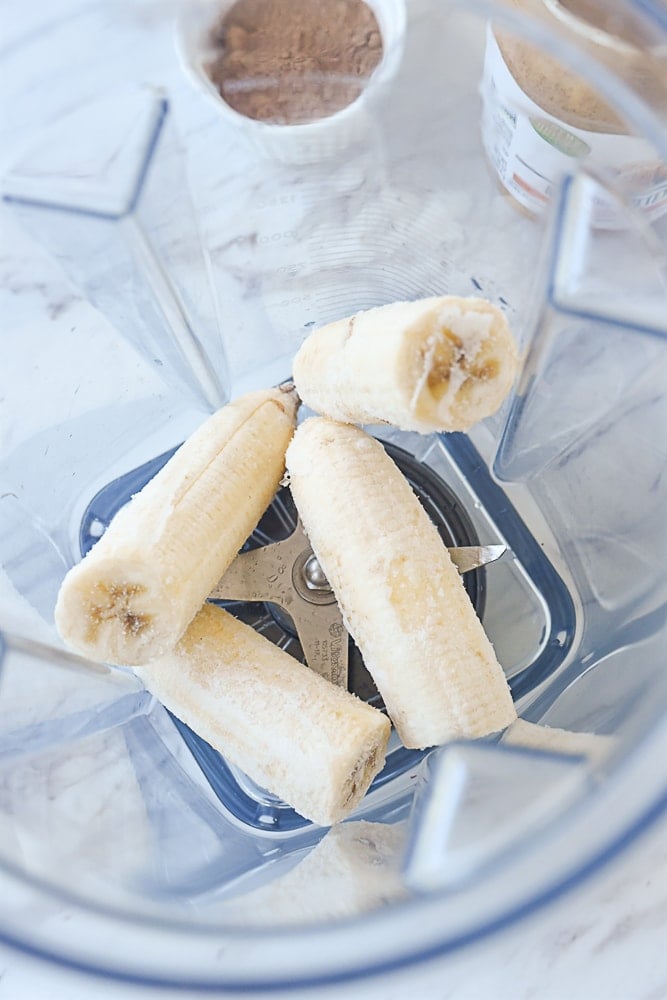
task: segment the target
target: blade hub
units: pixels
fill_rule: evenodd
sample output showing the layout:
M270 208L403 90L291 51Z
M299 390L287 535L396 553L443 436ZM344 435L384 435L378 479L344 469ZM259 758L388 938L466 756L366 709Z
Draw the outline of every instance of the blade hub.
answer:
M317 591L327 591L331 593L331 588L319 562L314 553L306 562L303 567L302 571L305 583L310 590Z
M292 580L295 590L302 599L311 604L322 605L327 605L335 603L335 597L318 561L311 548L307 547L297 556L292 569Z

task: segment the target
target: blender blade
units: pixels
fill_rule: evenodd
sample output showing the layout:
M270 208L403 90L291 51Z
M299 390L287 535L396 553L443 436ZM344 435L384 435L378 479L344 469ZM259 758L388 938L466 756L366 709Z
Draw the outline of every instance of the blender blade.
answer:
M347 632L335 597L311 547L301 523L298 518L294 532L285 539L239 554L211 593L208 599L275 603L290 616L303 649L307 665L332 683L346 687L348 680L348 653ZM504 544L483 546L448 547L450 556L461 574L483 566L500 558L507 548Z

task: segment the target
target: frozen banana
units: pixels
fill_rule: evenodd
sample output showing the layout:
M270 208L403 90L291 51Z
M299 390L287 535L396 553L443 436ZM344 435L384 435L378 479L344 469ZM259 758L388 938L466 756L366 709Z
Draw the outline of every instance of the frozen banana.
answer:
M506 679L443 542L403 475L380 444L360 429L321 417L308 419L297 430L285 456L293 497L310 541L338 601L346 623L381 694L404 746L422 748L458 738L476 738L504 729L517 717Z
M293 378L302 401L314 411L343 422L360 423L389 423L405 430L423 432L465 430L497 410L513 384L518 364L517 348L505 316L499 309L484 299L445 296L381 306L327 325L310 334L297 353L293 365Z
M576 732L534 723L518 718L503 734L501 742L528 748L585 757L595 763L600 762L610 754L615 744L614 737L584 732Z
M389 824L361 820L336 824L322 839L295 867L275 880L243 896L236 896L228 902L229 910L235 921L247 925L278 924L283 925L346 918L384 906L408 895L401 873L401 864L407 840L407 821Z
M117 513L104 535L84 559L67 573L60 589L55 611L56 626L68 647L92 659L127 665L143 664L173 647L258 522L278 486L284 470L284 454L295 427L297 404L296 393L272 389L248 393L214 413L178 450L158 474Z
M202 607L173 651L135 671L161 703L258 784L282 798L303 816L320 825L330 825L344 818L361 800L374 777L382 769L391 725L382 713L318 675L223 610L208 602Z

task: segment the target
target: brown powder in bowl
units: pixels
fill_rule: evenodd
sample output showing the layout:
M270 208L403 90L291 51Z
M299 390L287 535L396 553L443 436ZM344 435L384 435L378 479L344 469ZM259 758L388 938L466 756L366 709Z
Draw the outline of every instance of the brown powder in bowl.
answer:
M205 69L227 105L249 118L276 124L302 124L332 115L358 98L382 56L382 39L376 16L362 0L237 0L212 31L211 42L217 53Z

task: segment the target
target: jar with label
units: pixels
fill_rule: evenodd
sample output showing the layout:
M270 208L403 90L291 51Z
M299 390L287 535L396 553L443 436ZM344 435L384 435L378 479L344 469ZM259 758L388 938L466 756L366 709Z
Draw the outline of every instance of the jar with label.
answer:
M482 139L486 153L504 189L521 208L536 216L546 207L559 177L572 169L574 160L584 161L591 173L608 181L612 187L653 221L667 212L667 166L647 140L634 136L612 106L593 86L553 56L505 30L488 26L482 88ZM633 23L624 18L621 24L615 6L596 0L511 0L510 5L545 23L555 38L559 36L607 68L664 113L667 100L667 71L664 55L652 48L652 40ZM615 200L601 186L594 221L599 228L616 228L621 225Z

